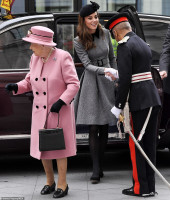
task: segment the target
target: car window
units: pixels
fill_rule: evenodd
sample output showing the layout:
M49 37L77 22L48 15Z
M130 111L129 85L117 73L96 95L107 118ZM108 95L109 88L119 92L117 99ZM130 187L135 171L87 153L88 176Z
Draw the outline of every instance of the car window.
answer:
M66 23L65 20L60 20L60 21L56 23L56 37L57 47L61 49L65 50L69 52L73 58L75 63L79 63L80 62L78 58L77 57L76 53L74 49L73 39L77 36L76 29L77 31L77 18L75 21L75 19L71 21L73 22ZM103 19L100 19L100 23L104 26L104 24L107 22Z
M152 63L153 65L157 65L159 64L159 60L162 49L163 42L165 38L168 27L168 24L166 23L160 22L146 21L142 21L143 28L146 40L146 42L150 45L152 52Z
M75 29L76 25L74 24L57 24L57 33L56 37L57 41L57 47L64 50L68 51L72 56L73 58L74 56L73 39L74 39L75 33Z
M0 70L7 69L28 69L29 67L29 63L32 52L29 48L30 46L30 44L22 40L23 37L27 35L28 30L33 26L35 25L39 25L46 26L47 28L47 23L43 22L44 23L39 23L26 25L20 26L16 28L11 29L5 32L0 35Z
M152 21L150 20L152 19L146 20L147 19L141 20L143 26L143 30L145 35L146 42L150 45L152 52L152 65L159 65L159 60L162 49L163 42L165 38L168 27L168 23L164 22ZM57 47L63 49L67 51L71 54L73 58L75 63L79 63L80 61L75 52L74 47L73 41L77 34L76 35L77 22L77 18L67 20L63 18L57 21L56 22L56 33ZM100 18L100 22L103 26L106 22L107 17L104 17ZM133 27L133 31L136 32L136 31Z
M70 23L62 23L62 21L59 23L57 23L56 28L56 38L57 48L59 48L69 52L71 55L74 61L74 63L81 63L80 59L78 57L74 48L74 46L73 41L76 36L76 30L77 24L76 22ZM78 67L76 68L79 79L80 78L84 70L84 68L82 67Z

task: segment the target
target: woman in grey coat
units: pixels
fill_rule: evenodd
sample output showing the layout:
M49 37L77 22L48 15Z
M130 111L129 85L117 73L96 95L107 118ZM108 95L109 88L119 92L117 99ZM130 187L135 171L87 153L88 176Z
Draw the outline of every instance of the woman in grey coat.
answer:
M93 173L90 179L92 183L98 183L103 175L103 169L102 165L104 154L105 147L107 143L108 135L108 124L112 124L112 125L116 123L116 118L114 118L110 110L113 106L115 101L115 91L114 83L105 78L105 70L110 67L115 68L116 66L114 54L109 31L101 27L98 16L97 10L99 9L99 5L94 2L90 2L92 3L85 6L80 10L78 27L77 28L77 36L74 40L74 46L77 54L79 58L84 65L85 69L80 80L81 87L75 99L75 104L76 124L82 124L89 125L89 139L90 151L92 156L93 164Z

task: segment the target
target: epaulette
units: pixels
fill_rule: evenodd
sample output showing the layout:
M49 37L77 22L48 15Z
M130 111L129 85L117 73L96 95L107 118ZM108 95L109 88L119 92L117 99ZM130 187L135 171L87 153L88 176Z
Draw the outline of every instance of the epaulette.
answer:
M129 36L125 36L123 39L118 42L118 44L126 43L130 37Z

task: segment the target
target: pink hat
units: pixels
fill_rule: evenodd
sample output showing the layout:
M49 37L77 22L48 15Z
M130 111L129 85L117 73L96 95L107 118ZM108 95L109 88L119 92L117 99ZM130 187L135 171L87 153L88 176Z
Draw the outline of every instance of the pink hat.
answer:
M40 26L33 26L28 32L27 36L21 39L23 39L23 40L28 42L33 43L44 45L51 46L56 46L56 43L53 42L53 38L54 32L50 29L46 27Z

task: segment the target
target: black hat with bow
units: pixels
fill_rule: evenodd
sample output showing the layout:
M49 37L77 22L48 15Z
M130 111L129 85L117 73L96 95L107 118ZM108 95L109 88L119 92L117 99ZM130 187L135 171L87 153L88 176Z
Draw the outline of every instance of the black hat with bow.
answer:
M80 15L81 17L85 17L90 15L98 10L100 7L96 2L91 1L90 0L91 4L88 4L82 7L80 11Z

